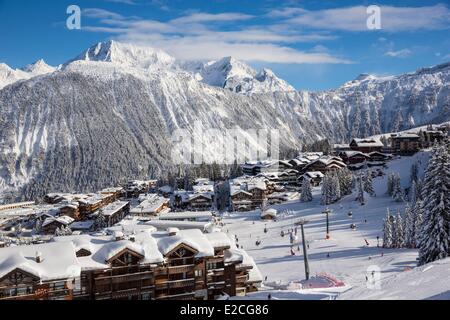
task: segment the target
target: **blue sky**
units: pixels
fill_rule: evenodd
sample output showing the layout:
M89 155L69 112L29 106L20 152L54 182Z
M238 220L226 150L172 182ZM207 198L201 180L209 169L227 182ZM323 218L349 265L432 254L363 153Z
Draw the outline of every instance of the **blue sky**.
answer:
M450 5L447 1L364 1L290 0L286 1L264 0L112 0L90 1L65 0L51 1L0 0L0 61L17 68L41 58L51 65L57 65L72 58L96 42L112 39L163 48L177 58L189 60L209 60L231 55L246 61L255 68L267 67L299 89L319 90L337 87L363 73L382 75L398 74L413 71L418 68L450 61ZM66 25L66 8L73 3L82 9L81 30L67 30ZM381 30L369 30L366 25L367 18L366 7L375 4L381 8Z

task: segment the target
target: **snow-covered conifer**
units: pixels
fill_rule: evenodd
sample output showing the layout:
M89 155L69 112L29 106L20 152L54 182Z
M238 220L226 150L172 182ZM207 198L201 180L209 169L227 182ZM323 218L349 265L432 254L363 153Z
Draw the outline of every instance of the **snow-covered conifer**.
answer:
M302 185L301 194L301 201L303 202L307 202L312 201L313 197L312 198L312 193L310 181L307 177L303 181Z
M450 159L448 146L436 146L428 164L422 190L423 206L423 223L420 230L419 249L419 266L436 260L445 258L449 255L450 247Z

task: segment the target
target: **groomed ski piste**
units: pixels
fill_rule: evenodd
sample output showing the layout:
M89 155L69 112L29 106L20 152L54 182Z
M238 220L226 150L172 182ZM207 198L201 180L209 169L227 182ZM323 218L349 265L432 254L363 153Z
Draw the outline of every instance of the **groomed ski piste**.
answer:
M264 280L260 291L249 294L245 297L235 297L231 299L299 299L303 300L332 299L450 299L450 259L438 261L417 269L417 249L390 249L382 248L382 225L388 207L394 215L399 210L403 215L406 202L396 202L386 194L388 172L400 173L402 188L408 188L410 184L410 167L415 161L419 166L419 177L422 178L429 158L429 149L410 156L403 156L387 163L383 176L374 178L373 184L376 194L375 198L365 193L365 206L356 201L356 192L327 207L333 211L329 216L330 226L330 239L326 239L326 220L323 212L326 207L320 203L321 197L320 187L313 189L313 202L293 201L271 207L278 210L277 221L265 221L260 219L260 211L224 214L225 230L231 237L236 237L239 243L254 259ZM295 255L292 255L288 229L295 229L294 223L302 218L309 221L305 226L306 242L309 246L308 253L311 280L305 284L305 274L302 245L300 241L293 246ZM300 226L296 234L301 241ZM351 224L355 224L357 229L351 230ZM379 273L371 272L378 269ZM281 236L282 230L286 236Z

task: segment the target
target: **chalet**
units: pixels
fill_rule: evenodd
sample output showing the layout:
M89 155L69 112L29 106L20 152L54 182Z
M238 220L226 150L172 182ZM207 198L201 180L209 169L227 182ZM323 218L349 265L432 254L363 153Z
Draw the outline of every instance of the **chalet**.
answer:
M262 202L267 198L267 194L273 191L274 183L267 178L268 174L260 174L257 176L252 177L246 176L242 176L229 181L230 203L230 208L234 208L233 211L243 211L252 210L261 206Z
M70 229L74 232L78 231L83 232L90 232L94 231L95 227L95 221L93 220L86 220L84 221L78 221L74 222L70 225Z
M289 201L298 200L299 198L299 193L295 191L282 191L278 192L274 192L266 197L269 204L277 204Z
M187 204L187 208L193 211L200 211L209 210L212 208L213 204L214 195L207 193L195 193L193 194L189 194L186 201L188 205Z
M142 232L117 238L109 236L94 236L86 235L80 236L58 237L53 240L57 242L72 242L81 270L79 282L75 287L74 299L84 299L101 300L105 299L174 300L215 299L224 292L231 296L242 295L250 291L262 281L254 261L242 250L237 251L231 247L235 245L226 234L219 232L205 235L198 230L180 230L173 228L167 231L155 232Z
M73 281L80 276L81 269L74 251L73 245L67 241L63 243L50 243L22 246L13 246L0 249L0 300L71 300L73 297Z
M253 194L247 191L240 189L231 192L230 195L231 210L234 211L250 211L256 208L256 207L253 202Z
M42 232L46 234L55 234L56 229L61 229L62 227L66 228L70 226L74 221L74 219L68 216L61 216L57 217L49 216L43 221L42 226Z
M105 219L105 222L108 227L113 225L120 221L126 216L128 215L130 210L130 206L129 202L125 201L117 201L108 205L101 209L98 213L102 215Z
M268 210L261 211L261 219L266 220L272 220L276 219L277 215L277 210L275 209L266 209Z
M150 194L144 195L139 196L140 204L130 209L130 214L138 216L156 216L161 213L169 210L169 203L170 199L164 197L157 194Z
M369 152L370 161L373 162L384 162L390 160L392 157L392 155L384 153L378 152L371 152L370 154Z
M305 179L308 179L310 182L311 186L316 187L322 182L324 175L323 173L319 171L314 171L316 172L307 172L301 177L299 179L300 184L302 184Z
M115 201L122 197L126 194L124 188L122 187L113 187L111 188L106 188L100 191L99 193L105 195L112 195L113 199L113 201Z
M369 153L375 151L381 152L384 146L382 142L377 139L372 138L368 138L362 139L354 138L350 143L349 145L351 149L355 151L359 151L363 153Z
M343 151L338 154L347 165L362 163L366 162L371 160L369 155L366 154L358 151Z
M173 188L170 186L166 185L164 186L163 186L158 189L158 193L164 197L169 199L174 192Z
M112 194L89 194L77 199L79 206L80 213L81 219L84 219L91 214L100 209L113 202L116 197Z
M412 133L403 133L399 134L392 134L390 138L392 151L397 154L414 154L420 150L420 139L419 135Z
M433 130L432 126L425 131L420 131L418 135L419 135L420 139L420 144L422 148L427 148L431 147L435 144L441 143L445 139L447 135L445 131L441 130Z
M333 150L334 154L338 155L342 152L349 151L353 150L352 149L349 144L334 144L333 146Z
M212 185L197 185L193 187L194 191L189 191L179 190L174 192L172 207L176 209L188 210L195 211L199 211L210 210L213 208L215 199L214 186Z
M75 220L79 220L80 218L80 213L79 206L78 202L73 201L71 202L67 201L63 201L59 203L58 208L60 212L61 215L69 216Z
M313 161L304 167L305 172L312 171L314 172L317 171L324 173L324 174L330 171L334 171L346 167L346 165L342 160L340 157L334 156L323 156L317 160Z
M133 198L137 197L141 194L143 194L147 193L156 188L157 180L129 180L124 187L124 191L123 191L127 198Z
M293 169L293 165L287 160L275 160L271 161L267 160L269 161L248 162L242 165L242 170L244 174L251 176L257 175L261 173L282 172L289 169Z

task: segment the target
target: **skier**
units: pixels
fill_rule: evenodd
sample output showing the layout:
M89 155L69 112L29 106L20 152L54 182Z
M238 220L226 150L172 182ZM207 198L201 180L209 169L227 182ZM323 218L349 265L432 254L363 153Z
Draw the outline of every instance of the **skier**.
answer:
M271 300L271 294L268 294L268 300Z
M365 242L368 247L369 245L369 241L368 243L367 239L364 239Z
M291 255L293 255L294 257L295 253L292 247L291 248Z
M330 253L327 253L327 258L330 258Z

